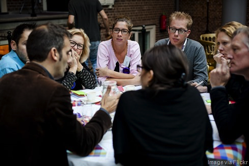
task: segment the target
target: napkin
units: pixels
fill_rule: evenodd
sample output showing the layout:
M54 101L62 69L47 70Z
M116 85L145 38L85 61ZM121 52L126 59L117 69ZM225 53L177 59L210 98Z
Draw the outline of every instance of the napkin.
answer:
M71 92L79 96L86 96L86 93L82 91L79 91L71 90Z

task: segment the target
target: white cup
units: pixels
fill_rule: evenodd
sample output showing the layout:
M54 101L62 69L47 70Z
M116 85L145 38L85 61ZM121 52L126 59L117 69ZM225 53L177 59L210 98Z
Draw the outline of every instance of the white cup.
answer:
M135 86L133 85L127 85L124 87L125 91L128 91L135 90Z
M87 97L88 101L94 101L96 97L96 91L91 91L87 93Z

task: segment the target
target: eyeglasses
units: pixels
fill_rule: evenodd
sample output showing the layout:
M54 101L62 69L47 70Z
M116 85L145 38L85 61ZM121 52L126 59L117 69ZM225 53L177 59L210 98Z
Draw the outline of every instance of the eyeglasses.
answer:
M140 72L142 71L143 67L141 65L137 65L137 71Z
M179 34L183 34L188 31L184 29L177 29L173 27L169 27L169 30L171 33L175 33L177 30Z
M125 29L114 28L113 31L113 32L117 34L121 31L122 34L125 35L129 33L129 30Z
M84 46L83 44L79 44L74 41L70 40L70 43L71 47L75 47L73 46L77 45L77 49L81 50L85 47Z

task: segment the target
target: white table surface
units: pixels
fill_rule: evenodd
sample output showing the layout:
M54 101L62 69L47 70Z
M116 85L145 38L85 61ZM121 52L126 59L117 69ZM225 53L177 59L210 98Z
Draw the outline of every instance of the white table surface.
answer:
M68 154L69 165L72 166L116 166L115 162L114 161L114 152L112 144L112 131L107 131L103 137L103 138L99 144L103 149L107 151L107 152L106 156L102 157L97 157L91 156L83 157L76 155L72 154Z
M69 165L72 166L116 166L116 165L114 161L114 154L112 136L112 132L113 131L109 130L104 135L102 139L99 144L103 149L107 152L105 156L101 157L91 156L82 157L74 154L68 153L68 157ZM73 107L74 113L78 113L90 116L93 116L95 112L99 110L100 106L101 105L91 104L85 104L81 106L77 106ZM93 90L85 89L87 90L80 90L87 93L90 91L96 91L96 96L102 95L102 87L98 87ZM71 95L71 100L79 101L80 100L86 100L86 97L82 97L74 95ZM113 121L114 113L113 113L109 115L111 115Z
M83 157L76 155L68 153L68 157L69 165L72 166L117 166L114 161L114 154L112 136L112 131L108 130L110 131L107 131L103 137L103 138L99 144L107 153L104 157L97 157L91 156ZM100 108L100 105L90 104L85 104L87 105L73 107L75 113L76 112L85 112L82 114L87 114L91 116ZM216 125L212 114L210 114L209 117L213 130L213 140L214 138L213 147L219 146L217 145L221 144L221 143ZM208 93L202 93L201 95L203 98L203 100L206 105L210 105L211 104L206 101L210 99L210 98ZM102 88L98 87L95 90L97 95L101 95L101 89ZM73 100L80 100L83 98L79 97L74 98L76 97L71 96L72 101ZM243 137L236 139L236 142L242 142L244 141ZM86 92L91 91L93 90L91 90L82 90ZM114 113L110 116L114 117Z

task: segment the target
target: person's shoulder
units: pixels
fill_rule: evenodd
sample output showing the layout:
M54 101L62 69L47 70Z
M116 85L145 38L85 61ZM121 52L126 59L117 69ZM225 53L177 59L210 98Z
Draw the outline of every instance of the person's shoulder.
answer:
M100 44L111 44L112 39L108 39L108 40L101 41Z
M108 47L112 47L111 40L113 39L108 39L110 40L101 41L99 45L99 47L103 46Z
M158 46L167 44L167 43L169 39L167 38L162 39L158 40L155 44L155 46Z
M202 47L201 43L195 40L187 38L187 45L189 45L195 47L199 47L197 48Z
M137 102L137 100L142 98L144 95L144 90L137 90L135 91L129 91L125 92L121 95L120 100L121 100L126 103L128 102L129 103L135 103L132 101L136 100Z
M140 46L139 45L137 41L129 40L128 41L128 45L132 46L132 47L136 46Z
M18 63L14 60L15 56L14 57L12 53L7 53L9 54L4 55L0 61L0 68L4 68L14 66L18 65L16 64Z

